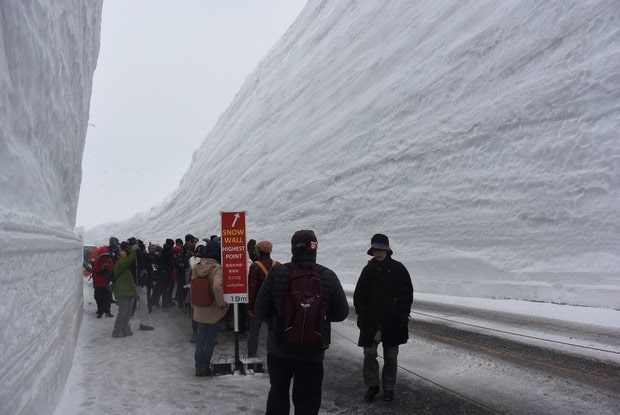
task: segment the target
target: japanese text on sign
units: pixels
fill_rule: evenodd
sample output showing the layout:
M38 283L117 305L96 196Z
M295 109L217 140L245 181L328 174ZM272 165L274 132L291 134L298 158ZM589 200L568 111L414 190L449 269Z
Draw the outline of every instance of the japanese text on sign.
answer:
M221 212L222 232L222 257L223 279L223 287L225 300L230 303L243 303L247 302L248 296L247 270L246 236L245 221L245 212Z

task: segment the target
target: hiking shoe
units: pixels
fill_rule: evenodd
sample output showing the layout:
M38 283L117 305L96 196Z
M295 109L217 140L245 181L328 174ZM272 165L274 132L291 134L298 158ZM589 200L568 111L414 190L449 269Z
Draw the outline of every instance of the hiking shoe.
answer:
M379 393L379 386L370 386L364 396L365 401L370 402L372 402L377 394Z
M154 327L150 326L151 325L146 325L140 324L139 329L140 330L154 330Z
M108 312L105 313L106 317L114 317L112 313Z
M126 337L126 334L123 332L119 330L113 330L112 337L115 338L121 338Z
M213 375L211 373L211 372L210 368L207 366L196 366L196 376L199 377L205 377Z
M385 390L383 396L383 401L385 402L389 402L393 400L394 398L394 391L392 390Z

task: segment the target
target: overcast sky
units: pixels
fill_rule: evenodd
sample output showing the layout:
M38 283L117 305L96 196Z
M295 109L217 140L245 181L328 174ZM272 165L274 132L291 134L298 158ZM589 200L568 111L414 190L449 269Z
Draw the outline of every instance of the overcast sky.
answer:
M103 4L100 53L94 79L90 110L90 121L82 166L83 173L76 225L89 228L105 222L124 220L157 204L176 189L181 178L189 166L192 155L230 103L246 78L272 46L286 32L308 0L130 0L105 0Z

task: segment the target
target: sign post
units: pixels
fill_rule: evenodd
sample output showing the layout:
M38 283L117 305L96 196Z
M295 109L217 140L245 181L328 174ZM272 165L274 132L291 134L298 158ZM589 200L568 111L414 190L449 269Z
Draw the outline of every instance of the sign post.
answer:
M222 240L222 253L223 289L225 301L229 303L233 303L234 311L235 364L237 369L241 370L242 365L239 356L239 346L238 303L248 303L248 297L246 235L245 212L221 212Z

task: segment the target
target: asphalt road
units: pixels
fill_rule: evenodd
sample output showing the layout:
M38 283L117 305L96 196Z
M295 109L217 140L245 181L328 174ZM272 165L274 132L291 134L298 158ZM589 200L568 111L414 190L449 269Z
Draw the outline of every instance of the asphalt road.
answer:
M410 323L410 342L401 348L395 401L383 403L379 394L376 401L370 404L363 401L364 387L361 374L361 348L356 348L357 331L353 312L347 322L336 325L332 338L332 347L326 352L324 390L322 413L339 414L533 414L544 413L585 414L620 414L620 367L617 363L581 355L578 350L562 344L559 350L541 342L515 336L503 336L492 331L488 334L442 320L432 321L428 318L414 318ZM494 314L488 318L496 323L502 320L508 328L538 324L546 331L557 334L562 330L577 328L555 327L553 321L533 321L526 317ZM618 332L598 333L590 328L584 328L583 335L616 340ZM483 311L474 317L479 321L484 321ZM457 313L463 318L463 309Z

